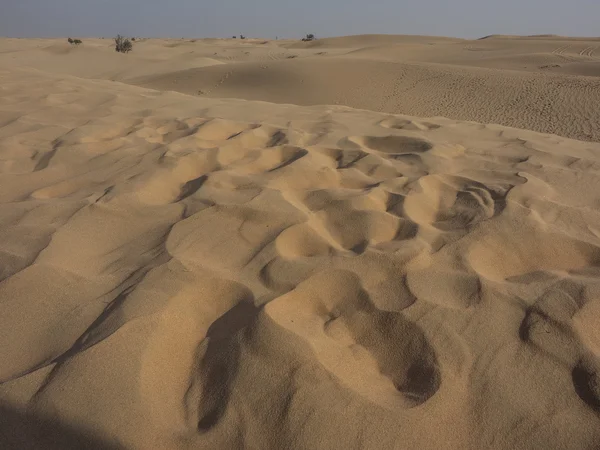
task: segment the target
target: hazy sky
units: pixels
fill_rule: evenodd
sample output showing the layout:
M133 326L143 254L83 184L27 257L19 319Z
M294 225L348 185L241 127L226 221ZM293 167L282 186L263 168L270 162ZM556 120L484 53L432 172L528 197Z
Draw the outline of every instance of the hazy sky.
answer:
M270 38L278 37L298 38L309 32L321 37L342 35L372 33L441 35L473 38L491 34L555 34L585 36L600 36L600 0L414 0L410 1L394 0L264 0L242 1L238 0L0 0L0 36L24 37L87 36L109 37L118 33L130 36L167 37L228 37L241 34L251 37Z

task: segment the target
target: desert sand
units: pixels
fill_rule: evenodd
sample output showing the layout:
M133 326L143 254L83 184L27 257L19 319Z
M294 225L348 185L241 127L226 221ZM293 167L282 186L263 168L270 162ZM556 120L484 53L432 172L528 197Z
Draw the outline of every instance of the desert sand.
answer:
M232 39L137 39L133 53L125 55L116 53L111 39L85 39L82 46L69 46L64 39L0 40L0 66L36 68L43 71L96 79L107 79L164 91L168 90L208 98L232 98L309 106L318 105L340 105L379 112L427 117L440 116L452 119L492 123L590 141L600 140L600 38L565 38L557 36L526 37L492 36L475 41L440 37L367 35L324 39L308 42L286 40Z
M0 45L0 448L191 449L201 448L292 449L593 449L600 443L600 64L600 39L493 36L477 41L430 37L358 36L310 41L138 39L131 54L116 54L109 39L87 39L77 48L63 40L1 39Z

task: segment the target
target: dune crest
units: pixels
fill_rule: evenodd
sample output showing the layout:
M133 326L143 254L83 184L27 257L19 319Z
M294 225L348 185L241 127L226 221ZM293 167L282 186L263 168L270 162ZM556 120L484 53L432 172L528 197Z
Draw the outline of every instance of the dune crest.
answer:
M494 123L587 141L600 142L600 50L600 38L549 36L510 36L494 35L475 40L431 36L371 35L328 37L307 42L296 39L136 39L133 52L124 55L115 52L112 39L85 39L82 45L72 46L64 39L0 39L0 66L29 68L93 79L106 79L148 88L210 98L232 98L309 106L318 105L340 105L386 113L426 117L439 116L483 123Z

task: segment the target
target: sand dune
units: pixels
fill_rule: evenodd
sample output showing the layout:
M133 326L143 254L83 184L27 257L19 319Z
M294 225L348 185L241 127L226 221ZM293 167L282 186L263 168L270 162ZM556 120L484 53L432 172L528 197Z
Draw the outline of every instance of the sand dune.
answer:
M321 39L315 42L217 39L140 39L131 55L116 54L109 39L86 39L79 48L51 39L0 39L0 448L188 449L201 448L265 448L466 449L595 448L600 440L600 147L598 39L496 36L474 41L438 37L368 35Z
M208 98L146 89L104 80L91 80L22 66L50 64L50 59L31 59L45 52L61 58L92 51L114 60L142 56L108 54L98 40L91 49L32 48L4 52L0 80L0 442L13 448L432 448L592 448L600 441L600 313L600 144L523 130L436 117L425 119L333 106L300 106ZM481 98L502 102L501 91L519 79L535 94L553 88L564 109L579 101L580 115L559 123L567 134L599 131L583 119L594 97L571 97L596 80L573 77L559 90L556 77L518 72L511 76L483 68L454 68L375 61L361 63L351 55L316 62L318 55L257 68L256 61L225 64L196 69L153 76L155 84L176 76L184 92L198 80L217 80L222 66L233 72L214 95L258 92L257 97L315 95L306 102L328 99L328 89L354 99L386 95L385 77L403 67L403 79L420 79L424 73L482 74L479 85L453 85L474 116L489 114ZM429 80L432 92L422 87L408 97L432 108L444 103L444 82ZM525 98L513 105L524 123L538 123ZM270 70L273 86L260 90L263 78L251 71ZM349 86L360 79L363 94L351 97ZM89 77L115 70L90 66ZM334 75L356 68L344 81ZM398 90L390 104L407 97ZM200 50L194 58L211 58ZM506 82L490 92L497 80Z
M465 68L421 63L417 64L359 60L338 58L321 61L307 58L301 60L279 61L266 64L253 62L185 70L131 80L133 84L163 90L176 90L182 93L305 105L326 104L351 105L356 108L390 112L405 111L422 116L445 116L531 129L589 140L600 140L600 111L596 106L600 101L600 78L567 80L562 76L542 76L521 72L500 71L479 67Z
M134 52L125 56L115 53L110 39L85 39L84 45L74 48L63 40L0 40L0 65L26 67L89 78L114 80L149 88L214 98L236 98L302 105L342 105L379 112L423 116L441 116L454 119L498 124L590 141L600 141L600 56L600 38L567 38L553 35L527 37L494 35L481 40L469 40L424 36L364 35L321 39L311 42L295 40L228 39L143 39L136 43Z

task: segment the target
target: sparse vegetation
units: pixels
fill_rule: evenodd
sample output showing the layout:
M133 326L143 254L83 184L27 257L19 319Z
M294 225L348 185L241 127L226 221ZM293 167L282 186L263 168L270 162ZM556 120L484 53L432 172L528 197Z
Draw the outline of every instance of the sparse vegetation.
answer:
M79 39L73 39L69 37L67 40L69 44L73 45L77 45L82 44L82 41Z
M136 40L135 36L134 38L133 36L131 39L132 42L135 42Z
M238 37L234 35L234 36L231 37L234 39L236 39Z
M115 51L123 53L127 53L132 50L133 46L131 41L128 39L120 35L119 35L114 39L115 41Z
M312 41L316 39L316 36L313 34L307 34L305 38L302 39L302 41Z
M245 39L247 38L243 35L240 35L240 39Z

